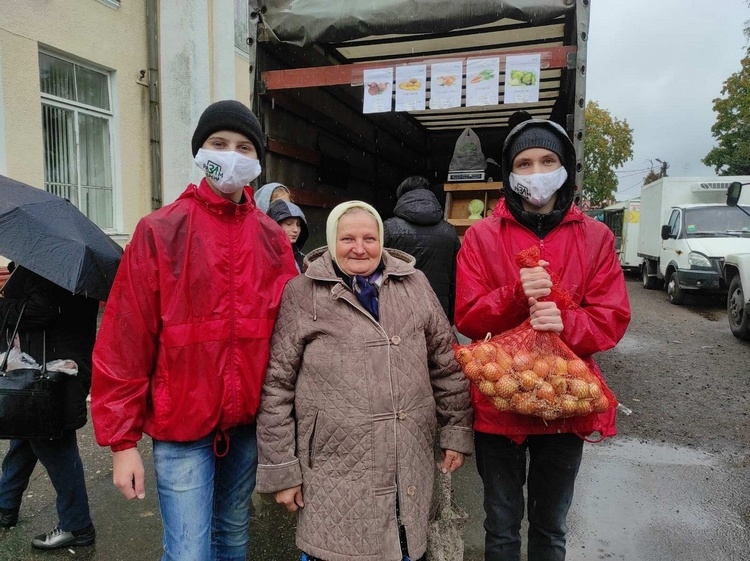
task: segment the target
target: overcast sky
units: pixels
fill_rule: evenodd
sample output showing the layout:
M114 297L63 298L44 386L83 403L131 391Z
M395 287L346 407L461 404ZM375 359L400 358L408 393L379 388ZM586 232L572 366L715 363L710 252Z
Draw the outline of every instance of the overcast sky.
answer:
M620 179L617 200L623 200L639 196L641 181L647 172L634 172L651 166L649 159L657 166L656 157L669 163L668 176L713 176L715 171L700 162L715 144L710 130L716 119L712 101L719 96L725 79L740 69L746 43L743 33L744 22L750 18L750 10L744 0L592 0L588 50L587 99L596 101L618 119L626 120L633 130L633 159L625 164L618 173Z

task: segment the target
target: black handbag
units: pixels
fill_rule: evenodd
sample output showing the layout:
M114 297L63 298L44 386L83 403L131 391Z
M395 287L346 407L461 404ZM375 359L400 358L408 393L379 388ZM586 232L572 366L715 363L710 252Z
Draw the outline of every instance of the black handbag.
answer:
M42 367L38 368L25 368L7 371L7 364L12 342L16 336L25 307L25 304L17 321L0 369L0 439L58 438L62 436L63 428L63 409L65 374L46 371L46 339L44 347ZM8 317L6 313L0 332L5 335Z

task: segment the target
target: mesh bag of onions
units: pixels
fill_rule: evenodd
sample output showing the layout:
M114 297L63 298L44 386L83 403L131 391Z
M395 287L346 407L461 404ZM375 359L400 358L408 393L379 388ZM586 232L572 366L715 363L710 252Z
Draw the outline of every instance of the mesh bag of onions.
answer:
M461 365L466 376L499 410L540 417L545 421L604 412L619 403L598 372L593 370L570 350L556 333L533 330L529 319L517 327L493 337L467 345L454 346L455 358ZM515 258L520 267L534 267L539 261L539 248L529 248ZM553 285L552 293L560 308L575 306L568 295ZM553 283L560 280L551 275Z

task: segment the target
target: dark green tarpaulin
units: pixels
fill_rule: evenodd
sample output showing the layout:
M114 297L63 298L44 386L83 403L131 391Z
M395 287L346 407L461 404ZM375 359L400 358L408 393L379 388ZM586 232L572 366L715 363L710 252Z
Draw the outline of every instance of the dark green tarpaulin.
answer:
M262 20L268 30L277 40L302 46L313 43L336 43L376 35L399 34L441 33L457 29L492 23L507 18L535 24L543 23L575 9L575 0L260 0Z

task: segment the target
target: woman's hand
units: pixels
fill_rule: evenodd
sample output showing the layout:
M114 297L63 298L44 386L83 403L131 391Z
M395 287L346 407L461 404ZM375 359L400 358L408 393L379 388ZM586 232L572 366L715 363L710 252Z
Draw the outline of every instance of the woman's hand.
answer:
M282 504L286 507L288 511L293 512L297 511L300 508L304 507L303 495L301 486L297 486L295 487L276 492L274 496L277 503Z
M523 291L526 297L538 299L547 296L551 293L551 288L553 284L550 276L546 269L549 263L540 259L537 267L520 269L520 279Z
M452 473L464 465L464 454L453 450L442 450L442 455L443 459L441 467L442 473Z
M531 322L532 328L538 331L550 331L559 334L563 331L563 324L560 311L554 301L539 302L533 297L529 299Z

